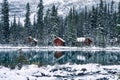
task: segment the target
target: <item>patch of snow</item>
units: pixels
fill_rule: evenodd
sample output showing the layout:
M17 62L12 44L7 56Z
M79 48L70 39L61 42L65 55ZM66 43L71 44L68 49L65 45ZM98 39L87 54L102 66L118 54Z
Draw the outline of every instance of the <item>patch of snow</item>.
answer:
M70 63L62 65L56 64L52 66L50 65L39 67L36 65L30 65L22 66L24 67L20 70L14 69L12 70L8 68L2 67L0 69L0 80L54 80L65 79L69 80L73 79L76 80L80 79L85 80L93 80L100 79L105 80L103 79L114 80L119 80L118 76L120 73L120 65L112 65L104 66L97 64L86 64L80 65L82 64L76 65L78 64L71 64ZM82 70L84 69L86 69L84 73ZM115 74L112 73L113 69L115 73Z

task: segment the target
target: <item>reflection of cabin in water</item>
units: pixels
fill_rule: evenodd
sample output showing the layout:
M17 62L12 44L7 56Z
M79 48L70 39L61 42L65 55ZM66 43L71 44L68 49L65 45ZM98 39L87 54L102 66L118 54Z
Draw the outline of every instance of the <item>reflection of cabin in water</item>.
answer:
M55 58L59 58L63 56L64 54L64 52L58 51L56 51L54 55Z
M65 44L65 40L61 39L63 38L57 37L54 39L54 45L57 46L64 46Z
M91 38L85 37L81 37L77 38L76 46L77 45L78 46L90 46L92 42L93 42Z

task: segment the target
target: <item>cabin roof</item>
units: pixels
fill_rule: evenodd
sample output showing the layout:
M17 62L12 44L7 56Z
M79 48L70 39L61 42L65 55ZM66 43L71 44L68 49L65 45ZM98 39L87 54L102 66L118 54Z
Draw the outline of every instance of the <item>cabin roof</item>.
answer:
M77 40L77 42L84 42L86 38L84 37L78 37Z
M66 41L59 37L56 37L54 40L58 39L62 41L63 42L64 42Z

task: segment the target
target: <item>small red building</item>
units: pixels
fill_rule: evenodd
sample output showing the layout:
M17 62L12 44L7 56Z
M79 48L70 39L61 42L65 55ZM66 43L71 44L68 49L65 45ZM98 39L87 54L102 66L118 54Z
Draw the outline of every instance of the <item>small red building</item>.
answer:
M61 39L63 38L57 37L54 39L54 45L57 46L64 46L65 44L65 40Z

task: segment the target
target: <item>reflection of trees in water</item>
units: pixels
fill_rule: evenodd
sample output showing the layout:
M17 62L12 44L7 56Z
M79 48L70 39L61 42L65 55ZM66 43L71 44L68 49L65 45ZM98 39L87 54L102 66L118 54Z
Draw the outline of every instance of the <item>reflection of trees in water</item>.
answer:
M43 64L52 64L59 63L64 64L69 62L72 63L82 64L91 63L109 64L119 64L120 62L120 57L119 59L120 55L119 52L110 52L102 51L92 52L74 51L56 52L59 53L61 54L62 52L63 55L57 58L55 57L55 53L57 53L53 51L27 51L23 52L23 53L22 57L19 57L19 53L18 55L17 51L13 51L9 52L0 52L0 65L8 66L10 65L14 65L20 62L22 63L23 62L26 60L28 63L26 64L31 64L36 63L45 65Z

